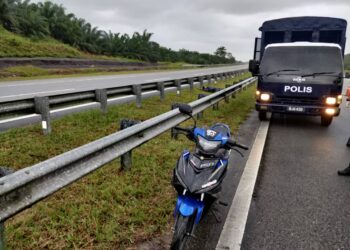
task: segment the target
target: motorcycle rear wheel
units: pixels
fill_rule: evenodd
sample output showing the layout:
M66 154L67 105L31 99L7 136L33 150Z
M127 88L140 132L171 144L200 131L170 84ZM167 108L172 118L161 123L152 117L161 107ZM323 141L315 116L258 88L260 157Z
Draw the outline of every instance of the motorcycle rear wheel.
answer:
M180 214L179 214L176 221L175 225L175 229L172 240L170 249L173 250L183 250L187 244L188 240L190 236L192 226L191 225L191 217L185 217Z

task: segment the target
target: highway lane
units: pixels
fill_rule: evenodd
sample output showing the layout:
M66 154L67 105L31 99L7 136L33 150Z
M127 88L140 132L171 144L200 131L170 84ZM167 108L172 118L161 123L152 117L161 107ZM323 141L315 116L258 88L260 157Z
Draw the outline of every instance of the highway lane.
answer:
M349 164L350 158L350 148L346 147L346 143L350 135L350 110L344 107L344 101L341 116L335 119L330 127L326 128L319 125L319 118L296 116L286 116L274 115L271 120L270 129L260 169L260 175L256 186L243 241L242 249L350 249L350 178L337 176L337 170L345 168Z
M1 82L0 85L0 102L4 102L9 101L27 98L31 98L35 96L42 96L53 95L91 90L99 88L110 88L112 87L151 82L164 81L168 79L184 78L202 75L213 74L225 71L247 69L247 65L245 63L244 65L240 65L190 70L186 70L133 74L112 75L66 78L54 79L32 80L19 81Z

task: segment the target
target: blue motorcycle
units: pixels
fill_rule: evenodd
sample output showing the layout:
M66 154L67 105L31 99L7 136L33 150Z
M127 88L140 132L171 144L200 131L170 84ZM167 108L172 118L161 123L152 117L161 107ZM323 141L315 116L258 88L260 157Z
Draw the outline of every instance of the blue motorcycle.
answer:
M189 239L193 234L196 226L200 221L204 210L208 209L217 199L217 196L221 189L221 185L227 171L228 161L231 149L239 148L247 150L247 146L238 143L231 138L230 128L226 124L218 123L209 128L197 128L196 121L192 115L192 107L186 104L180 104L179 107L180 112L189 116L194 120L194 127L188 128L174 127L178 133L186 134L187 138L197 143L194 152L184 151L178 160L174 170L172 183L178 194L177 202L174 213L175 219L174 233L171 245L171 250L184 249Z

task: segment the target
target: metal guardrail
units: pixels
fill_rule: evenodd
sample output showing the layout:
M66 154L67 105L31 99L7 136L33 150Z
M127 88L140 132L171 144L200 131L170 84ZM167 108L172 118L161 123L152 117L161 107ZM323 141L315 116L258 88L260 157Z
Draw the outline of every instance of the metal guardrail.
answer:
M202 87L205 82L210 82L214 79L225 79L229 77L233 77L248 71L246 70L237 70L213 74L199 75L195 77L175 79L171 79L159 82L150 82L142 84L124 86L71 93L67 94L55 95L18 100L14 101L0 102L0 131L4 131L8 129L34 123L42 122L43 133L48 134L51 132L51 119L59 118L65 115L89 109L100 108L103 112L107 112L107 106L136 101L138 107L141 107L142 99L154 96L159 95L162 101L166 92L175 91L180 93L182 88L191 88L199 83Z
M51 195L66 186L89 174L126 153L161 134L188 119L188 116L181 114L177 108L170 111L100 139L67 152L30 167L25 168L0 178L0 225L8 219L25 209L30 207L41 200ZM234 95L238 92L255 82L256 78L252 77L212 94L190 103L193 109L193 113L197 114L223 100L227 102L227 98Z

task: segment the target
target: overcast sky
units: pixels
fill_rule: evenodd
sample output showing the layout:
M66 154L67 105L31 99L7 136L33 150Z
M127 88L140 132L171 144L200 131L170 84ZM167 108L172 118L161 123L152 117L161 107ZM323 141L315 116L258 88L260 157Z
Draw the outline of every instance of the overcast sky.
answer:
M50 0L63 5L68 11L73 13L77 16L85 19L93 25L105 30L110 30L115 33L126 33L131 34L135 31L141 32L145 29L155 34L151 39L162 45L177 50L183 48L196 51L212 53L221 45L226 47L237 59L246 61L251 59L253 52L254 38L259 35L258 29L264 20L293 16L301 16L305 15L338 17L346 19L350 22L350 0L255 0L243 0L239 1L231 0ZM350 51L349 38L346 51ZM350 37L350 27L346 37ZM40 2L35 0L31 2Z

